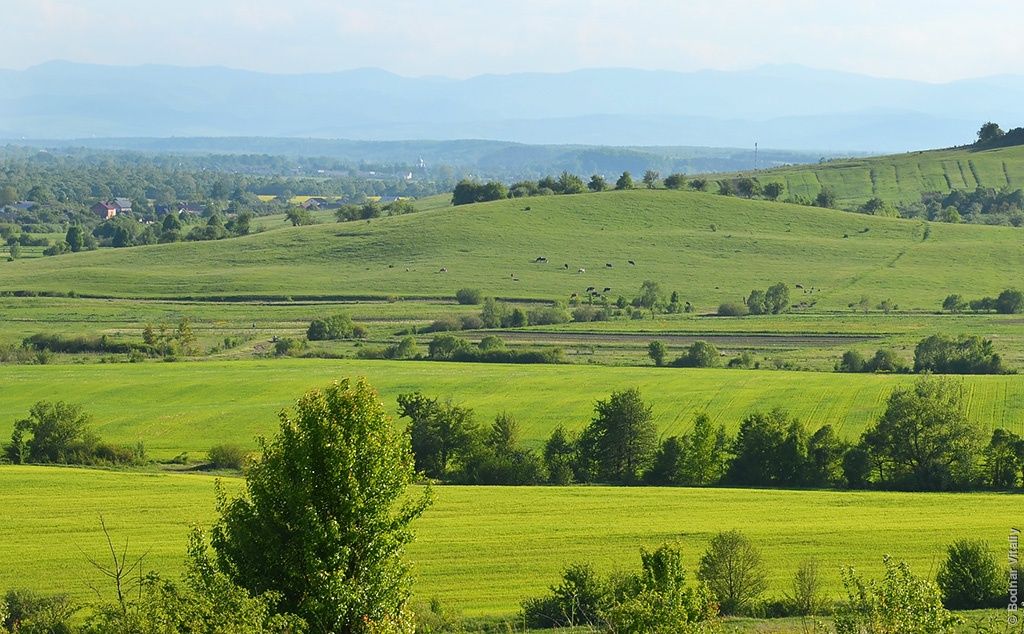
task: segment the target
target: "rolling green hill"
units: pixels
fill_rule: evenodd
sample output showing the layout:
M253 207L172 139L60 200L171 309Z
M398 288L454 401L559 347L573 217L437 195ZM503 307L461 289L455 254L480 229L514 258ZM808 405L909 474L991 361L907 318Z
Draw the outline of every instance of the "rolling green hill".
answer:
M977 151L970 148L961 148L915 152L906 154L832 161L818 164L782 168L757 172L757 179L763 183L775 181L784 183L787 196L814 198L824 186L835 191L840 207L853 208L876 196L890 203L919 201L924 192L947 192L953 189L973 190L979 187L999 189L1006 187L1013 189L1024 188L1024 145Z
M893 299L903 308L934 309L948 293L991 294L1018 283L1024 270L1024 234L1010 228L934 224L849 214L845 212L676 191L631 191L507 200L360 222L291 228L226 241L172 244L78 253L50 258L0 263L0 291L42 291L126 297L218 297L452 296L459 287L475 287L497 297L563 299L592 287L631 297L644 279L653 279L705 311L721 302L740 300L750 290L781 281L815 290L805 298L819 309L844 309L863 295ZM548 264L533 262L543 255Z

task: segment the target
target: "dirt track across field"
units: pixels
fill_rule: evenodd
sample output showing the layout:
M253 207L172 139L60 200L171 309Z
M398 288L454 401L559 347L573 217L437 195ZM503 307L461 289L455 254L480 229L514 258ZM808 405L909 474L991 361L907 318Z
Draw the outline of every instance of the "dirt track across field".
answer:
M794 348L827 347L868 342L878 337L870 335L761 334L709 334L642 333L550 332L515 331L494 330L475 333L479 338L493 333L510 342L523 342L569 345L607 345L630 344L646 346L650 341L657 340L671 346L687 346L698 340L707 341L721 348L734 349L759 348Z

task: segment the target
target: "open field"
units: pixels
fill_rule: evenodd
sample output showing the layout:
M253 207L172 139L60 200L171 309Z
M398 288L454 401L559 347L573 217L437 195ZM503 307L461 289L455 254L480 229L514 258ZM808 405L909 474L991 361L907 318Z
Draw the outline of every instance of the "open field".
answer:
M568 362L619 365L650 365L646 345L655 338L669 345L669 359L682 353L683 347L698 338L713 341L726 356L749 351L761 365L829 371L845 350L853 348L870 355L880 347L893 349L908 363L912 363L914 345L924 336L937 333L952 335L971 334L991 339L1010 368L1024 368L1024 321L1020 315L908 313L844 311L725 318L696 314L659 314L652 318L573 323L499 332L512 346L562 345ZM272 347L272 337L303 337L311 319L344 311L369 330L366 341L318 342L312 349L336 356L354 356L360 345L381 345L395 342L414 328L420 331L440 317L479 314L480 306L462 306L451 300L250 302L218 302L37 297L0 297L0 344L16 344L29 335L41 333L77 336L106 336L114 342L140 341L145 324L173 328L183 316L189 318L203 350L220 359L264 357ZM492 330L461 333L475 341ZM222 349L225 337L238 341L231 348ZM418 334L419 344L426 344L433 335ZM78 362L86 360L80 356L60 359Z
M154 457L166 458L187 450L197 457L209 447L225 441L249 445L257 434L269 434L276 428L277 414L310 388L349 376L365 376L380 392L388 410L394 411L397 394L421 389L427 395L449 398L473 408L483 423L505 410L519 419L526 443L536 447L559 424L579 430L591 419L595 399L604 399L614 390L639 387L651 406L661 434L678 434L688 429L696 412L707 411L713 419L734 432L743 417L753 411L784 407L814 428L831 423L844 437L853 438L883 411L887 394L896 386L914 382L914 376L739 370L547 365L515 365L397 361L276 359L257 361L226 361L126 364L0 366L0 438L7 438L14 420L25 415L34 401L46 399L82 403L95 418L95 431L108 440L133 443L141 439ZM1002 427L1024 432L1024 375L963 377L970 419L984 428Z
M837 211L676 191L632 191L500 201L360 222L288 228L225 241L158 245L0 263L0 291L30 290L127 297L189 298L206 296L289 297L416 296L451 297L459 287L474 287L497 297L566 298L591 286L632 297L644 279L656 280L705 312L777 281L816 289L812 295L793 299L813 303L815 310L842 309L866 295L876 301L889 298L905 309L934 309L951 291L969 295L992 294L1019 282L1024 251L1024 235L1012 228L935 224L926 232L922 222L854 215ZM549 264L533 263L537 256L547 256Z
M831 161L819 164L781 168L758 172L756 177L762 182L778 181L786 185L786 195L814 198L824 186L830 188L836 193L840 206L855 207L875 196L889 202L911 202L920 200L921 194L927 192L947 192L953 189L973 190L979 187L999 189L1006 187L1017 189L1024 187L1024 145L975 152L969 148L923 151L887 156Z
M878 575L883 553L908 560L919 574L934 575L944 545L961 536L984 539L997 549L1004 547L1015 497L997 494L912 494L865 492L603 487L436 487L435 504L418 523L418 539L409 550L417 579L415 590L420 597L437 597L469 616L512 615L522 599L543 593L567 563L592 560L603 571L639 566L638 548L675 540L682 544L691 571L711 534L736 527L751 536L763 550L770 573L770 594L781 595L800 560L813 556L821 562L829 593L840 592L839 566L852 564L865 574ZM129 537L131 553L147 553L147 566L170 575L179 569L190 525L208 526L215 518L212 476L177 474L150 474L57 468L0 466L0 506L6 510L0 518L0 588L27 587L49 592L66 591L82 601L95 599L88 585L101 581L82 553L102 558L105 545L97 523L101 513L118 540ZM239 490L239 480L225 479L229 491Z

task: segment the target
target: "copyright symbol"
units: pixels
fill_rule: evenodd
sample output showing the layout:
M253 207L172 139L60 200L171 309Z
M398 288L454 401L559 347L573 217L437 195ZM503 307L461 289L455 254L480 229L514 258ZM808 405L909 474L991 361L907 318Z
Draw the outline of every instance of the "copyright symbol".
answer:
M1015 614L1011 614L1007 616L1007 623L1012 626L1016 625L1018 622L1018 618Z

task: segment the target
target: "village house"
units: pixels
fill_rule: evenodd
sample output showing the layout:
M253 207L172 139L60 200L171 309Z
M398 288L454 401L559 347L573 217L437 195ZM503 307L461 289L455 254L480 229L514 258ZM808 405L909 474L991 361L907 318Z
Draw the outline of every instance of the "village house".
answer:
M100 220L108 220L114 218L118 212L117 207L112 202L102 201L93 205L90 210L100 218Z
M130 213L132 210L132 204L129 198L118 197L110 201L99 201L89 209L102 220L108 220L115 217L120 213Z

